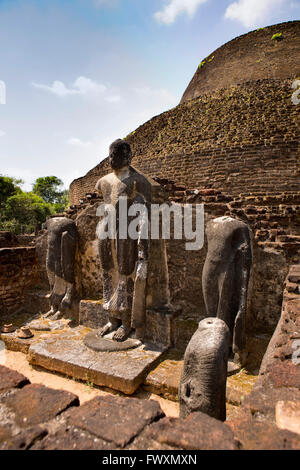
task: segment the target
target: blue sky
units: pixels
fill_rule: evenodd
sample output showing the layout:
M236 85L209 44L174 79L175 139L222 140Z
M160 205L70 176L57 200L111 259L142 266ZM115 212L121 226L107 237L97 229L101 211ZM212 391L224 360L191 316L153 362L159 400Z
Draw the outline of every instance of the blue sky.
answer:
M68 186L73 179L83 175L107 155L109 144L116 138L125 136L151 117L177 105L183 93L201 60L218 47L233 38L255 28L299 18L300 0L52 0L0 0L0 80L6 84L6 105L0 104L0 173L23 178L25 182L24 189L30 190L32 182L39 176L56 175Z

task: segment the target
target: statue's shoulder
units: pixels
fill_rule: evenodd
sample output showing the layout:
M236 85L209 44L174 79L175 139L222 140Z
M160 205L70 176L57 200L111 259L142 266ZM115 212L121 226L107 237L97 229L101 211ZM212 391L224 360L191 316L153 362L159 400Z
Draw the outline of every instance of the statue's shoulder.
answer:
M97 182L95 188L96 190L101 191L102 187L106 184L110 184L112 176L112 173L110 173L100 178Z
M137 182L143 183L146 186L150 186L150 188L153 184L152 183L155 185L157 184L154 180L135 168L131 166L130 167L131 176L133 176Z

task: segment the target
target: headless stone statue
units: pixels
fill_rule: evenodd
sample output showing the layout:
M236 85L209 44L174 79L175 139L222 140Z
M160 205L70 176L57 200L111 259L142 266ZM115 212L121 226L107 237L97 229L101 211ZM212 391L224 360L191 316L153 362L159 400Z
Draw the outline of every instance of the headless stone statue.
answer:
M227 365L230 340L230 335L229 330L225 322L217 318L206 318L200 322L197 330L191 339L187 347L184 358L184 364L179 389L180 413L180 417L184 418L193 412L200 411L222 421L226 420L226 395Z
M124 141L119 139L111 144L109 152L109 159L113 172L100 179L97 183L96 190L102 194L105 203L114 206L116 213L116 234L114 239L103 238L103 233L107 231L107 222L105 218L98 224L97 231L99 242L99 254L103 277L103 295L104 301L103 308L109 313L109 322L97 332L100 337L114 331L112 339L119 342L124 342L135 329L135 339L142 340L144 336L146 308L146 290L149 255L149 239L144 239L140 236L136 239L129 238L123 239L120 231L119 222L124 215L122 212L120 202L126 199L128 211L133 204L140 204L147 209L146 213L149 214L151 198L151 185L145 177L130 166L132 156L130 146ZM128 226L133 219L128 216ZM141 225L138 233L142 233Z
M46 263L47 272L50 286L50 296L51 310L43 316L56 320L63 316L64 312L71 307L74 290L74 264L77 236L77 229L74 221L65 217L55 217L48 220L46 225L48 232L48 243Z
M231 335L232 350L238 357L245 347L246 343L245 325L248 285L252 261L252 255L250 231L249 227L243 222L239 220L225 216L214 219L208 223L206 231L208 243L208 251L202 274L202 283L204 299L208 317L217 317L223 320L229 328Z

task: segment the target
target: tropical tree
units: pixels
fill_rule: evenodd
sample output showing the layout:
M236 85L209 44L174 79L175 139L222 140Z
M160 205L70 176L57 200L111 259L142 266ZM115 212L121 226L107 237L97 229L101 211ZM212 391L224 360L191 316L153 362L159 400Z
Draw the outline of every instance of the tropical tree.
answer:
M63 183L60 179L55 176L48 176L42 177L36 179L35 183L33 185L33 193L41 197L46 202L52 204L61 203L61 199L64 191L62 189Z
M23 183L23 180L11 177L0 175L0 206L1 206L6 203L6 201L9 197L22 192L22 191L19 185Z
M55 213L60 213L65 211L69 205L69 191L67 190L63 190L60 197L58 198L58 202L54 203L53 206Z
M18 224L34 226L42 224L46 219L49 216L55 212L52 205L44 201L42 198L31 192L27 193L23 192L10 197L6 201L4 212L5 220L15 220Z

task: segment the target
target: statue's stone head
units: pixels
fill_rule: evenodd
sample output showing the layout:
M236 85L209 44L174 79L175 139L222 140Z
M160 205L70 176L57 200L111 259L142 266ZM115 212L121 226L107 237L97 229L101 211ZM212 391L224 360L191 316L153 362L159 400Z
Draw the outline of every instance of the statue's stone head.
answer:
M120 169L126 166L130 165L130 164L132 157L131 149L129 144L123 140L122 139L118 139L112 143L109 148L109 161L112 168L113 169Z

